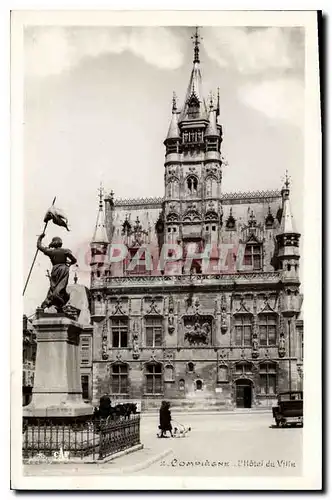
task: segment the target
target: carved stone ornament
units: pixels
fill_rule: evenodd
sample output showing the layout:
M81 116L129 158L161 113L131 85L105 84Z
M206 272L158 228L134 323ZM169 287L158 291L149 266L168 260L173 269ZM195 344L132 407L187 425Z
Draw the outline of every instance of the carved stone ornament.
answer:
M70 304L68 304L63 307L63 312L66 316L75 321L77 321L81 310L75 307Z
M133 336L133 345L132 356L134 360L138 360L140 356L140 353L138 341L138 336L139 335L135 334Z
M283 358L284 357L286 353L285 342L285 338L283 333L281 333L280 336L278 349L279 357Z
M104 360L108 360L109 356L108 349L108 321L109 320L105 319L102 330L102 359Z
M226 298L224 294L223 293L221 300L221 333L224 334L227 332L228 327L227 322L226 303Z
M204 321L197 314L192 324L186 324L186 331L184 337L185 340L189 342L190 345L207 345L210 343L211 331L211 326L208 321Z
M258 342L258 341L257 337L254 337L252 343L252 358L255 359L259 357Z
M161 313L161 312L158 305L156 304L156 300L153 298L152 298L150 303L149 308L146 312L146 314L155 314L160 315Z
M175 328L174 308L174 301L172 296L170 296L169 301L169 307L168 326L168 331L171 335L174 332Z
M103 360L107 360L109 357L108 351L108 347L107 336L103 336L102 341L102 358Z

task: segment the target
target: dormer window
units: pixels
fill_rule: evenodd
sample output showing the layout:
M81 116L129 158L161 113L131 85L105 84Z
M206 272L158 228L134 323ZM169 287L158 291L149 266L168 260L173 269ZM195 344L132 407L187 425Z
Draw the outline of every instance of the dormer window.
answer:
M271 215L271 211L270 206L268 210L268 215L266 216L265 223L266 229L272 229L274 225L274 218L272 214Z
M245 249L244 258L244 265L253 267L254 270L261 270L262 266L262 246L259 244L255 242L251 243L251 242L246 245Z
M232 214L232 208L226 222L226 228L229 230L235 230L236 223L235 219Z
M194 119L199 117L199 106L200 106L198 98L194 95L190 98L188 105L188 118Z

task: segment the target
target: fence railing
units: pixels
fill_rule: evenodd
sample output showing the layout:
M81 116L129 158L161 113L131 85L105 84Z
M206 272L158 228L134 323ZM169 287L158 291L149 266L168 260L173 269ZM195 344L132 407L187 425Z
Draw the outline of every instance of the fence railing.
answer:
M93 420L86 422L73 421L65 424L55 424L51 421L46 419L37 419L33 423L23 420L23 440L22 444L23 458L30 458L37 457L42 455L46 457L55 457L60 453L69 460L75 458L83 459L100 460L119 452L140 444L140 415L132 415L127 419L119 419L115 421L109 420L99 421Z

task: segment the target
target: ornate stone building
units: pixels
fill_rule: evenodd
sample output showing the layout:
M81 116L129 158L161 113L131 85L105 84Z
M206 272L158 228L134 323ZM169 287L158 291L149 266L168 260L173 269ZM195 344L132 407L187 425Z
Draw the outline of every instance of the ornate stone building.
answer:
M194 60L185 100L180 110L174 96L171 121L165 142L165 193L163 198L114 200L113 193L104 197L101 190L97 223L91 246L91 320L93 325L92 370L93 403L103 394L109 394L111 399L140 400L143 408L157 406L163 398L171 400L173 405L193 407L210 405L247 407L272 404L278 391L300 388L303 344L302 323L298 319L302 301L299 277L299 234L295 228L290 205L290 190L288 177L282 190L224 194L222 182L225 163L222 153L223 130L219 122L219 95L206 101L202 93L198 33L194 36Z

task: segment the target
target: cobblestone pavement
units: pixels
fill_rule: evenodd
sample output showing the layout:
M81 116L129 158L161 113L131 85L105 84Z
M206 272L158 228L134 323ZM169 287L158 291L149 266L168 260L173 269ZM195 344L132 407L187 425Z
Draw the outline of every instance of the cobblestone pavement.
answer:
M103 464L49 464L25 465L25 475L110 475L114 474L143 475L204 476L245 476L249 475L266 476L300 476L302 467L302 428L270 428L273 423L270 413L244 413L242 414L205 414L197 415L183 414L173 415L173 419L192 427L186 438L176 438L160 439L156 437L158 421L156 415L143 415L141 426L141 440L144 445L144 449Z

